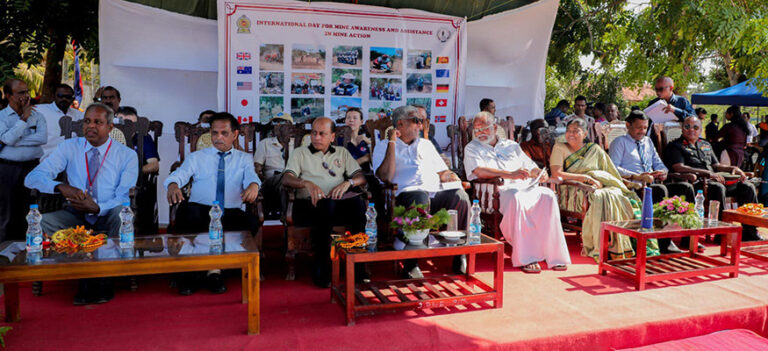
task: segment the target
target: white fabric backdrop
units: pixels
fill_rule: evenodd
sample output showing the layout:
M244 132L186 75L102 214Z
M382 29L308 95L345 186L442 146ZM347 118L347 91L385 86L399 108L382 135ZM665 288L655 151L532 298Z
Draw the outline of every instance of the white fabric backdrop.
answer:
M178 147L173 134L173 124L177 121L195 122L200 112L206 109L217 109L217 72L218 58L217 21L193 17L119 0L99 0L99 26L101 85L114 85L121 91L122 105L136 107L140 115L164 122L164 128L159 147L161 162L159 184L167 177L170 165L178 159ZM498 116L513 115L518 123L542 116L545 93L544 76L548 44L558 5L558 0L541 0L530 5L468 23L467 74L465 96L465 115L474 115L481 97L489 97L496 100ZM158 197L161 223L168 223L168 208L164 189L159 186Z

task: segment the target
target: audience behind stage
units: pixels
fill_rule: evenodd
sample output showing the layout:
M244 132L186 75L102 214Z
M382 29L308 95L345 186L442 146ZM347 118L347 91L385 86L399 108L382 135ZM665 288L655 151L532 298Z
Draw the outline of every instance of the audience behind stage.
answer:
M678 117L681 137L665 141L663 126L655 126L638 106L620 109L613 101L593 101L582 95L573 98L573 114L569 100L563 99L544 116L518 116L523 122L517 134L511 116L505 119L507 130L497 123L497 110L505 110L506 101L480 100L479 112L466 122L471 141L464 145L450 144L443 150L434 134L442 135L445 124L430 120L427 107L418 105L397 107L391 114L392 129L380 136L364 128L366 114L358 108L349 108L344 115L345 135L338 134L334 121L324 117L313 119L308 139L287 154L273 132L282 125L295 123L291 115L279 113L267 122L272 127L258 143L252 155L234 148L240 126L232 114L203 110L194 126L200 135L195 149L163 182L170 204L178 204L175 233L206 232L211 204L217 200L224 211L223 230L259 230L259 217L243 210L246 204L256 202L261 193L265 212L278 218L285 208L286 191L296 191L293 216L297 225L312 227L310 238L314 255L311 274L316 285L326 288L330 279L329 236L333 226L342 225L354 233L363 231L368 190L380 216L385 215L383 183L397 184L394 201L396 205L426 204L433 213L441 209L458 210L458 228L466 229L471 199L460 182L500 177L500 234L513 245L512 264L531 274L541 271L543 261L550 269L565 270L570 262L559 210L581 211L582 199L587 198L590 205L584 216L581 233L582 255L597 259L599 252L599 226L602 221L636 219L645 186L651 187L654 202L679 194L690 201L706 183L708 200L720 200L722 212L727 196L742 204L768 198L768 187L763 191L748 180L768 141L768 122L755 127L739 106L730 106L724 114L727 124L721 126L715 113L703 129L707 111L700 107L694 111L687 99L675 93L672 78L655 79L656 99L668 102L666 110ZM74 89L64 84L55 87L53 103L32 105L25 82L11 79L2 88L7 107L0 111L0 179L8 186L0 187L0 240L22 240L27 226L23 219L33 199L30 188L46 194L59 193L68 200L63 209L43 214L43 229L47 233L80 224L116 237L120 224L116 214L141 176L157 175L167 161L161 160L154 138L132 136L133 150L124 146L126 139L113 124L139 121L137 108L121 105L120 91L111 85L100 89L84 113L74 107ZM646 248L638 248L626 236L613 234L607 251L614 257L630 257L643 249L650 255L682 251L670 240L649 241ZM219 270L177 276L179 294L188 295L203 286L218 294L227 290ZM81 280L74 304L103 303L113 298L111 279ZM519 187L542 172L541 182L575 181L594 188L589 194L573 185L561 185L556 192L545 186ZM64 140L58 123L62 116L83 122L83 137ZM157 193L144 189L136 195L140 210L157 205ZM404 261L402 274L410 279L423 276L417 260ZM761 239L754 227L744 225L743 240ZM452 267L457 273L466 271L466 257L456 256ZM626 127L626 135L607 141L608 131ZM462 162L448 160L452 150L457 152L464 147ZM689 183L681 174L692 174L707 182ZM98 180L91 179L90 168L98 169ZM58 175L66 170L66 184ZM144 157L136 157L141 144ZM189 183L189 193L181 191Z

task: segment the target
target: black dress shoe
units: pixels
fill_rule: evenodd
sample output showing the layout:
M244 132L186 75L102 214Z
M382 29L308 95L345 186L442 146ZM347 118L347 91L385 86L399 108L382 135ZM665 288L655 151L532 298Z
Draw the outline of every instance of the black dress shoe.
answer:
M197 290L198 286L197 281L188 277L179 277L177 280L178 291L180 295L187 296L194 294Z
M93 293L90 303L102 304L110 301L114 296L114 292L113 285L111 279L107 278L101 278L94 282L94 285L96 285L96 289L91 289Z
M207 275L207 282L208 288L210 292L215 294L219 294L226 293L227 289L223 279L220 273L216 273Z
M452 269L455 274L466 274L467 266L467 259L466 255L461 255L459 256L455 256L453 259Z

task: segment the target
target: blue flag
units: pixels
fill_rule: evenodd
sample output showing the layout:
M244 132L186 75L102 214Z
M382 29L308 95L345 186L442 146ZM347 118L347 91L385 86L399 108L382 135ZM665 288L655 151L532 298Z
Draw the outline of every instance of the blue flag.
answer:
M73 81L75 98L79 105L82 101L83 93L83 84L82 82L80 68L78 54L80 50L73 42L74 64L74 83Z
M449 76L449 70L447 69L437 69L436 72L436 77L439 78L448 78Z

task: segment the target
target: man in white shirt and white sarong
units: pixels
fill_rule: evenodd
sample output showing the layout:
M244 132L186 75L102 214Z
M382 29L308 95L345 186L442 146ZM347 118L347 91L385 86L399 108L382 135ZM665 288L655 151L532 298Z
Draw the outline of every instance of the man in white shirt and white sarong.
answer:
M522 150L518 143L511 140L499 140L496 135L495 117L487 112L480 112L472 119L473 139L465 148L464 165L469 180L502 177L506 183L499 188L500 194L502 219L500 227L505 238L513 247L511 258L513 265L528 273L541 272L540 261L546 261L549 268L556 270L565 270L571 262L561 223L557 199L553 191L533 183L542 171ZM547 181L546 173L541 175L540 181Z

